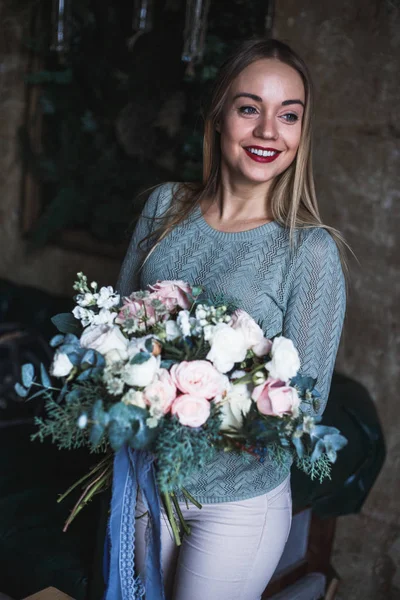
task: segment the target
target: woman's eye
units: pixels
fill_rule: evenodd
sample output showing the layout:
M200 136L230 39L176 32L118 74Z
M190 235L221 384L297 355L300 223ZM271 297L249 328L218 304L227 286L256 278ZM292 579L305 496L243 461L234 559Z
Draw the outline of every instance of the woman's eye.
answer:
M299 118L297 114L291 113L287 113L283 115L282 114L283 119L290 123L294 123L298 121Z
M257 111L255 107L249 106L243 106L239 108L239 113L246 115L252 115L257 114Z

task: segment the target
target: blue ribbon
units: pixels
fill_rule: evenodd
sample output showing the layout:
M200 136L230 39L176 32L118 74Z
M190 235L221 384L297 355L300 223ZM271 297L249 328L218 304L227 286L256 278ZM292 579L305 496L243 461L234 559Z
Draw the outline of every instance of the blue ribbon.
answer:
M144 580L145 600L165 600L161 559L161 541L160 504L154 469L153 458L149 453L136 451L125 446L115 455L114 462L111 509L104 551L103 572L106 585L104 600L138 600L143 597L143 587L140 582L135 576L135 514L137 498L137 490L139 486L149 513L149 531L146 537L147 541L145 567Z

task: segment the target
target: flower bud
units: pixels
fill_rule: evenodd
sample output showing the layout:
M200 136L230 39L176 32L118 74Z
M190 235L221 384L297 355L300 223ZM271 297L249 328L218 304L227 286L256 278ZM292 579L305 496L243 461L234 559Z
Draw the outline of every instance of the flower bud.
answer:
M255 386L260 385L266 381L266 376L264 372L262 371L256 371L258 372L254 373L252 379Z

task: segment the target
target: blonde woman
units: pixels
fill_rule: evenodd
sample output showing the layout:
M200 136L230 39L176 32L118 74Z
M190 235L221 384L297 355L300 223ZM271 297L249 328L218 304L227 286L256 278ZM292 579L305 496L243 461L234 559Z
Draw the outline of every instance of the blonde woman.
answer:
M281 333L292 339L300 354L301 371L315 377L322 399L321 414L327 399L345 312L345 285L340 256L343 243L339 233L321 223L314 187L311 161L312 85L305 63L287 45L275 40L253 40L243 44L223 65L216 80L205 122L203 158L204 172L202 185L165 183L151 194L136 228L120 274L118 289L124 295L162 279L182 279L233 300L259 323L269 338ZM230 453L217 453L204 470L198 472L186 487L203 506L201 510L182 502L181 508L193 531L178 549L161 513L161 562L166 600L258 600L280 560L290 530L292 514L290 482L290 461L280 469L268 456L263 463L252 457L245 459ZM136 522L136 564L138 573L144 572L147 517ZM136 514L143 514L147 509L140 498Z

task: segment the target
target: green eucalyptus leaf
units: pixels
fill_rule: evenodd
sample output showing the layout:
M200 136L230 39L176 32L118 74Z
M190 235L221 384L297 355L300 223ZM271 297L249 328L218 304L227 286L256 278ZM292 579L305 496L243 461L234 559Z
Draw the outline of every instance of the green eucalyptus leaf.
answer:
M52 322L61 333L71 333L80 336L82 331L82 327L79 321L70 313L61 313L51 318Z
M64 342L64 335L60 334L58 334L52 338L49 343L51 347L55 348L56 347L60 345Z
M153 338L147 338L145 342L145 347L148 353L152 354L153 348Z
M105 430L104 426L103 425L99 423L94 423L96 424L93 424L90 430L90 441L93 446L98 446L100 443L104 434Z
M293 436L292 439L293 444L296 450L297 454L299 458L303 458L305 454L305 451L303 443L301 437L295 436Z
M96 355L94 351L95 350L89 349L83 356L81 360L81 364L84 365L88 364L86 365L92 366L96 365Z
M28 394L28 390L21 385L20 383L16 383L14 387L15 391L19 397L26 398Z
M41 378L41 382L44 388L49 388L51 387L51 381L49 376L43 364L41 362L40 366Z
M151 358L151 354L147 352L138 352L137 354L133 356L130 360L130 364L135 365L140 365L146 362Z
M151 428L146 425L146 421L149 416L148 410L139 407L130 405L128 408L130 409L131 429L131 434L129 440L129 445L133 448L139 450L148 449L156 437L158 432L158 428Z
M25 387L28 388L31 386L34 378L34 368L32 364L28 363L29 364L24 364L22 367L22 382Z
M311 457L311 462L314 462L320 458L325 451L325 445L323 441L322 440L318 440L312 452Z

